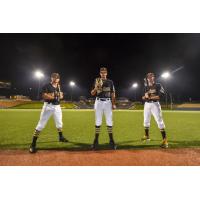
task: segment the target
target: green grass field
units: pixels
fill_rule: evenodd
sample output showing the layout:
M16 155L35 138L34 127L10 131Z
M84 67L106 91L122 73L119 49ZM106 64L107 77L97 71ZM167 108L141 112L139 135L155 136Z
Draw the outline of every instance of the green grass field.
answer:
M54 149L83 150L89 149L94 137L94 111L90 110L63 110L64 134L70 141L69 143L61 143L57 142L57 132L54 126L53 118L51 118L46 127L41 134L38 143L38 149ZM40 110L34 109L32 110L13 109L9 110L0 110L0 149L27 149L31 141L33 132L39 118ZM140 139L143 135L143 115L142 111L114 111L114 136L119 149L141 149L158 148L161 141L161 135L152 117L152 126L150 130L152 141L148 144L141 143ZM200 147L200 131L199 127L200 123L200 112L196 111L192 112L164 111L163 114L168 135L169 144L171 148L192 147ZM101 149L107 148L108 138L104 122L100 138Z

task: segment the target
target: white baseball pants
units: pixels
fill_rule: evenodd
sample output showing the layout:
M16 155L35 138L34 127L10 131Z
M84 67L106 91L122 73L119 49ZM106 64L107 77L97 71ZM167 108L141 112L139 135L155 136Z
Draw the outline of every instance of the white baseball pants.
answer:
M152 114L154 118L157 123L159 129L164 129L165 127L164 120L163 122L161 107L159 102L145 102L144 109L144 127L150 127L151 116Z
M112 104L111 100L107 100L105 101L97 100L96 98L94 106L95 112L95 122L96 126L101 126L102 124L102 119L104 113L106 121L107 126L113 126L112 113Z
M42 131L42 130L46 125L50 117L53 115L54 121L57 129L62 129L63 124L62 119L62 111L60 105L47 104L45 101L41 112L40 119L36 127L36 130L41 131Z

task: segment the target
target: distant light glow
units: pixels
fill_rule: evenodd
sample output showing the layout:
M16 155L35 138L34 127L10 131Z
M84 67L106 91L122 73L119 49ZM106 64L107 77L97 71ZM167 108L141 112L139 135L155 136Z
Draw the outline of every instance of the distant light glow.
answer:
M40 71L36 71L35 73L35 77L39 79L43 78L44 76L44 74Z
M133 88L137 88L138 87L138 83L134 83L132 86Z
M164 72L161 76L162 78L167 79L170 77L170 73L168 72Z
M74 87L76 85L74 81L70 81L69 85L72 87Z

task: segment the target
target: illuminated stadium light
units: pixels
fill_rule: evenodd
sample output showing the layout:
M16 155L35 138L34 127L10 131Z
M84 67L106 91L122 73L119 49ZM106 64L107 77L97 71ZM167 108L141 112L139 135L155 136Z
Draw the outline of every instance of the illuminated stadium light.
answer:
M134 83L132 86L133 88L137 88L138 87L138 83Z
M77 84L73 81L70 81L69 84L71 88L71 92L70 97L71 95L71 101L73 101L73 90L76 85Z
M39 96L40 92L40 88L41 80L44 76L44 74L39 70L38 69L35 73L35 76L38 80L38 87L37 98L39 101L40 98L40 94Z
M169 72L164 72L161 76L162 78L167 79L171 76Z
M76 85L74 81L70 81L69 85L72 87L74 87Z
M35 73L35 77L39 79L43 78L44 76L44 74L40 71L36 71Z

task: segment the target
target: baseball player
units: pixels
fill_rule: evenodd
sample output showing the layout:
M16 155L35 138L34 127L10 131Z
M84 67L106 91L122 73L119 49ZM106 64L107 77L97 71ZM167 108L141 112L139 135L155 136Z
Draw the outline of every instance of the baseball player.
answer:
M36 146L36 142L40 133L46 125L46 124L51 116L53 115L56 127L58 131L59 137L59 142L68 142L68 140L63 136L62 129L63 125L62 118L62 111L60 105L60 100L63 99L63 93L61 90L59 82L60 82L60 75L57 73L52 73L51 78L51 82L45 85L42 89L42 97L44 100L44 104L41 112L40 119L35 129L33 136L32 142L30 146L29 152L31 153L35 153L37 151Z
M145 101L144 108L144 122L145 134L141 141L145 141L148 142L150 141L149 131L150 125L151 115L153 115L155 120L157 123L159 129L160 129L162 136L163 140L161 144L161 147L164 148L168 148L168 144L166 134L164 120L163 122L161 107L159 101L161 97L161 96L165 94L165 92L161 84L160 83L156 83L154 73L148 73L145 79L144 78L145 83L144 92L145 93L143 97L141 98Z
M109 143L111 148L115 150L117 147L115 144L113 137L113 126L112 113L112 109L116 109L115 98L115 90L114 85L112 80L108 79L107 78L107 68L103 67L101 68L100 69L100 77L95 79L95 82L92 90L91 93L92 96L96 96L95 105L94 103L95 115L95 136L94 141L92 147L93 150L97 150L99 134L100 134L100 128L102 124L102 119L104 113L106 119L107 129L109 136L110 141Z

